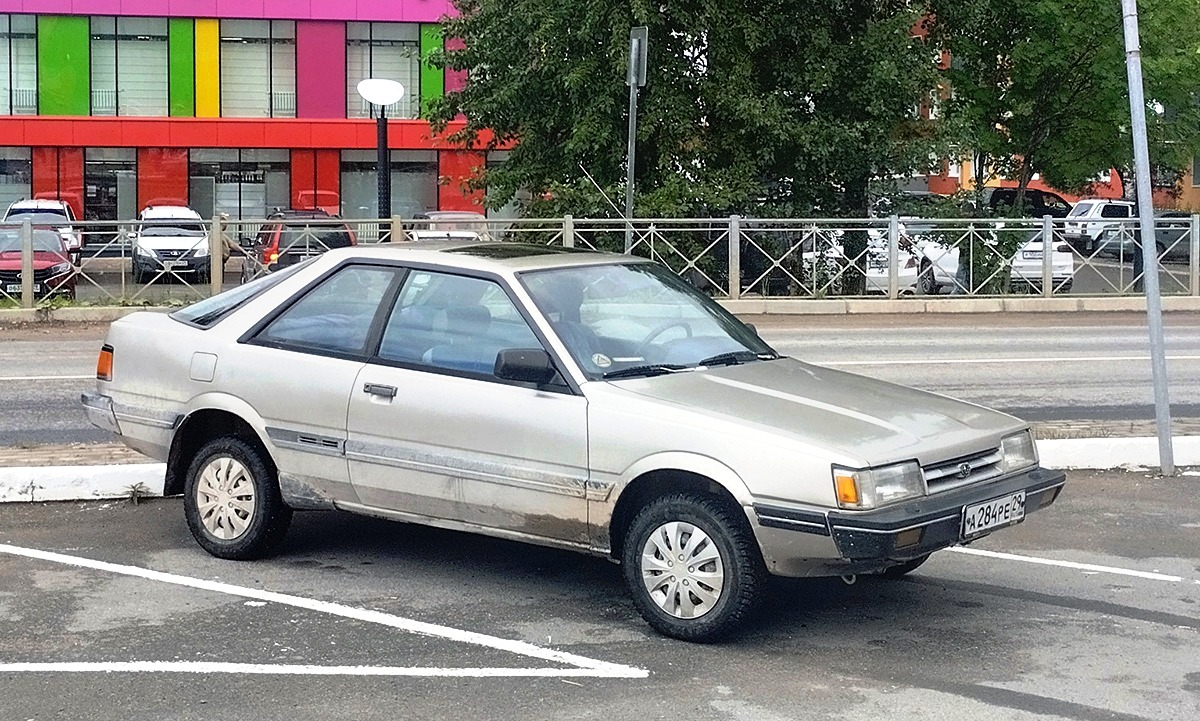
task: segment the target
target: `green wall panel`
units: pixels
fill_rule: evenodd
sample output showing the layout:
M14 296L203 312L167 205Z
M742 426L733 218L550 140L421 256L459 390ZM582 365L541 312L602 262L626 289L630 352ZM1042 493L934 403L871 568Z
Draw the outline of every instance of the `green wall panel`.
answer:
M195 64L194 21L190 18L173 18L169 20L168 33L169 81L169 114L173 117L191 117L195 115Z
M89 18L82 16L39 16L37 28L39 115L65 115L86 116L90 114L90 45Z
M442 26L435 24L422 24L420 35L421 70L420 75L420 106L422 116L426 115L431 100L441 97L444 93L444 73L442 69L434 66L429 62L430 56L441 49L443 45L443 37Z

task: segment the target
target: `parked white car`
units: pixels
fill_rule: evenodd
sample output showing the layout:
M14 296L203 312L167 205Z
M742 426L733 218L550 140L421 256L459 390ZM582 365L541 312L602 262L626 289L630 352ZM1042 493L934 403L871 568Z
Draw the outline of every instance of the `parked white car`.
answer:
M135 283L145 283L161 273L180 275L193 275L198 283L208 282L211 270L209 233L208 226L195 210L182 206L151 206L143 210L131 235L133 250L133 275ZM228 248L222 243L224 261L228 256Z
M75 224L77 220L70 204L63 200L49 199L28 199L14 202L8 206L3 219L5 223L20 223L27 218L36 226L55 226L68 251L78 251L86 244L82 232Z
M783 357L749 327L663 266L641 258L538 245L446 242L354 246L328 252L170 314L139 312L113 323L99 356L96 390L81 398L90 420L166 466L165 492L183 495L183 512L197 544L218 558L251 559L278 550L295 509L334 509L588 552L620 562L633 603L649 624L666 635L693 641L713 640L737 630L761 599L769 575L805 577L874 573L891 579L913 571L933 552L995 533L1054 503L1066 480L1063 472L1041 468L1028 423L977 405Z
M960 246L949 246L934 240L918 237L914 243L920 257L920 275L917 288L924 294L937 294L946 289L953 289L964 281L958 277L959 270ZM1009 260L1011 282L1014 287L1031 289L1037 291L1041 289L1043 277L1043 242L1039 231L1034 231ZM1051 265L1052 288L1057 292L1067 292L1072 288L1076 262L1075 254L1069 245L1057 240L1052 246ZM984 246L994 245L994 241L985 241Z
M1067 216L1063 231L1064 236L1068 242L1083 251L1094 250L1126 221L1136 215L1136 205L1130 201L1106 199L1083 199L1076 204Z

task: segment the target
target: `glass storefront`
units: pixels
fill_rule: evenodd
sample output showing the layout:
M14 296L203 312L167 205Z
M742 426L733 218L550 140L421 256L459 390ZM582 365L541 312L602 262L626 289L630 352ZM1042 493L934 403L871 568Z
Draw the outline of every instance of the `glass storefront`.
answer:
M135 219L139 210L137 206L137 173L136 150L132 148L88 148L84 154L84 219L110 221Z
M190 151L189 172L189 190L190 204L202 217L209 218L218 213L226 213L232 218L261 218L278 208L287 208L290 204L290 151L275 149L195 149Z
M32 171L31 152L29 148L6 147L0 149L0 214L13 202L31 197L32 177Z
M393 215L409 218L418 213L438 208L438 167L436 151L414 151L392 150L390 159L391 169L391 208ZM341 153L341 215L346 218L361 219L378 217L378 195L375 151L348 150Z

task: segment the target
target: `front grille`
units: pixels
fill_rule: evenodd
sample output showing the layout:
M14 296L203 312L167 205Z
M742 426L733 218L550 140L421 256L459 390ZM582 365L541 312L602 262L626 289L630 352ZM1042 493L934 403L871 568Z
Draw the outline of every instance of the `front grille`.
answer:
M1001 472L999 465L1003 455L1000 448L994 448L930 465L923 468L926 483L930 492L938 492L991 479L999 476Z
M21 271L13 270L2 270L0 273L0 283L11 284L21 283ZM51 268L46 268L34 271L34 282L43 282L51 277Z
M155 252L160 259L171 260L182 259L189 255L190 251L188 250L160 250Z

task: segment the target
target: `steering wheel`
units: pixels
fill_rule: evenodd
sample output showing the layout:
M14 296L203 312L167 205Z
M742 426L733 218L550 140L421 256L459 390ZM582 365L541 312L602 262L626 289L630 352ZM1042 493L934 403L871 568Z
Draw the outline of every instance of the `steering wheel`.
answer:
M684 329L688 338L692 337L692 330L690 326L686 321L680 320L668 320L652 328L640 343L637 349L637 355L644 358L653 340L671 328L678 327Z

